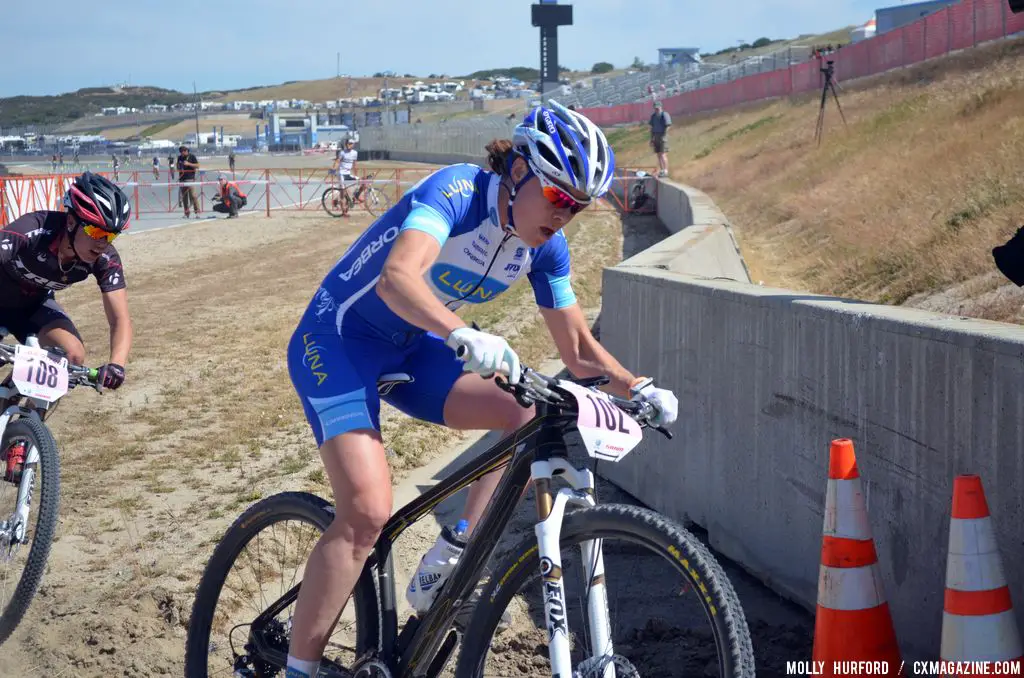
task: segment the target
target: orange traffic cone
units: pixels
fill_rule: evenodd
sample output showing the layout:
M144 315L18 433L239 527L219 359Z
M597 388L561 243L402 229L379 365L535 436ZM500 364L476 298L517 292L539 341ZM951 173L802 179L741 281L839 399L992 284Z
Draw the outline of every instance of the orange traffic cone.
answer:
M943 661L976 661L1024 660L1021 641L1015 619L1010 596L996 541L994 528L980 478L976 475L959 475L954 480L947 562L947 567L940 655Z
M823 676L850 675L850 662L870 661L879 662L875 675L899 676L903 674L901 658L879 570L852 442L848 439L837 439L831 444L814 640L812 655L816 670Z

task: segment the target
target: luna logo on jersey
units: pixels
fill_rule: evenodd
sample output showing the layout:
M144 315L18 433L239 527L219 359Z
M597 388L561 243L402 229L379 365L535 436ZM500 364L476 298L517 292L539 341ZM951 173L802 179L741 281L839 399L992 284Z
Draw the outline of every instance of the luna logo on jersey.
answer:
M321 348L309 332L303 335L304 350L303 363L317 379L317 386L321 385L328 375L323 369L323 361L320 352Z
M452 297L471 303L482 303L505 291L509 287L491 278L481 279L479 275L454 266L442 264L431 268L431 279L438 289Z
M442 189L442 193L446 198L450 199L458 194L464 197L471 197L476 190L476 186L473 182L460 178L449 183L446 190Z
M355 275L359 273L363 266L378 252L383 248L385 244L389 244L395 240L400 232L398 226L393 226L372 240L363 248L358 257L352 264L347 271L340 273L340 277L347 282Z

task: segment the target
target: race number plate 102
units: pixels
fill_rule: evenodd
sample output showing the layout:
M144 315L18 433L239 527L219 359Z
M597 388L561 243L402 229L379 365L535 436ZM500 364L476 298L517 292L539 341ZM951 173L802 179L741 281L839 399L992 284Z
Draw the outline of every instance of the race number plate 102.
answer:
M64 395L68 389L67 359L63 357L58 361L51 358L46 350L22 345L16 345L14 367L12 374L12 380L20 393L24 396L48 402L54 402Z
M558 385L572 394L578 403L578 415L577 426L589 455L597 459L617 462L626 456L642 439L642 430L637 422L612 403L608 395L602 392L582 387L567 381L560 381Z

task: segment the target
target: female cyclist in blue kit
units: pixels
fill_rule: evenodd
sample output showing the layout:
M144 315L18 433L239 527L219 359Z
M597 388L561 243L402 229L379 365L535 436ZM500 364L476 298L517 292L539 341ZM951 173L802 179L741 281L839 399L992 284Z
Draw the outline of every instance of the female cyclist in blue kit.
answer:
M407 372L414 380L396 387L383 399L412 417L457 429L515 431L534 415L485 377L506 368L514 384L519 378L519 357L503 338L471 328L453 312L464 304L491 301L524 275L530 282L538 308L566 367L577 377L609 376L608 392L652 402L660 412L659 425L669 426L677 416L677 400L670 391L655 387L651 378L633 376L593 338L570 284L570 253L562 228L590 203L607 192L614 175L614 154L601 130L582 115L553 102L530 111L511 139L487 145L489 171L467 163L443 168L422 180L354 242L326 276L293 334L287 353L290 375L315 436L334 496L337 516L310 553L293 617L287 677L314 676L330 633L376 539L392 511L391 480L379 426L378 376L391 372ZM406 593L414 609L426 610L466 544L438 540L444 564L423 562ZM467 540L502 475L494 471L471 486L463 516ZM464 361L455 356L458 348L465 347Z

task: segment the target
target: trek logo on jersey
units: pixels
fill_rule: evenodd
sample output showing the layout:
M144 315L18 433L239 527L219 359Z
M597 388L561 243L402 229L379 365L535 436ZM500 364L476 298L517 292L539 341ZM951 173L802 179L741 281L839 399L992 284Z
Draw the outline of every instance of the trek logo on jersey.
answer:
M303 364L308 367L312 374L317 377L318 382L317 385L321 385L328 375L325 371L321 371L323 367L323 362L320 353L321 348L312 337L310 333L303 334L303 341L305 348L303 359Z
M450 199L458 194L464 197L471 197L476 191L476 187L474 183L464 179L458 179L449 183L446 190L442 189L442 192L445 197Z
M462 301L469 303L482 303L490 300L507 289L507 285L489 278L481 280L480 275L457 267L445 264L440 264L432 267L430 275L435 286L450 296L457 298L466 297Z
M20 259L13 262L20 277L38 286L51 290L62 290L68 287L68 283L57 282L38 275L29 270Z
M399 227L393 226L365 246L358 257L353 263L347 271L341 273L340 277L347 282L355 275L358 274L362 267L378 252L383 248L385 244L389 244L396 239L399 233Z

